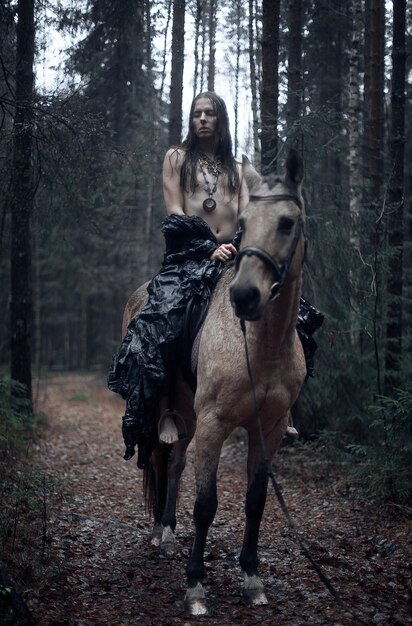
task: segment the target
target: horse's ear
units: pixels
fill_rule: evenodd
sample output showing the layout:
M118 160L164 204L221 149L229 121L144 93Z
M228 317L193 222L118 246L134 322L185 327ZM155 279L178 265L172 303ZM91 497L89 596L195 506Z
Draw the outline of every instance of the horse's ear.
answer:
M289 152L286 162L286 168L285 183L290 186L297 188L301 185L303 178L303 165L302 158L296 150L292 149Z
M242 172L246 182L249 192L250 192L255 188L261 184L262 178L255 169L254 169L246 155L242 155Z

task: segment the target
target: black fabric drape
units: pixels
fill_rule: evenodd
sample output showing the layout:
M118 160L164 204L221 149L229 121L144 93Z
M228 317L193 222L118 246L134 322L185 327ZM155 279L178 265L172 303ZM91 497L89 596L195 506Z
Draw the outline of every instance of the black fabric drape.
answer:
M224 266L223 262L210 260L210 256L219 245L216 238L205 221L198 216L170 215L163 221L162 230L166 243L166 251L161 269L148 286L148 300L137 316L131 321L118 353L114 356L108 379L108 388L121 395L126 401L126 410L123 420L122 430L126 448L125 459L133 457L135 445L139 445L143 465L157 441L156 420L157 401L160 393L167 388L167 366L175 357L175 343L182 333L185 308L190 298L194 295L207 302Z

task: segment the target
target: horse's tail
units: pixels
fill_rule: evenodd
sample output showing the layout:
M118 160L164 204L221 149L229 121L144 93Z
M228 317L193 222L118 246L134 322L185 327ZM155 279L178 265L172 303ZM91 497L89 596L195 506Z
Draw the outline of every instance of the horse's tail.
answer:
M150 519L152 516L155 502L156 494L155 472L151 461L149 461L143 471L143 488L145 507L145 513L149 515Z
M147 464L143 471L143 489L145 505L145 511L150 517L154 516L155 522L162 517L165 504L166 497L169 466L169 460L172 446L168 445L163 447L162 453L158 454L154 453ZM176 489L176 501L178 501L179 495L179 487L177 484Z

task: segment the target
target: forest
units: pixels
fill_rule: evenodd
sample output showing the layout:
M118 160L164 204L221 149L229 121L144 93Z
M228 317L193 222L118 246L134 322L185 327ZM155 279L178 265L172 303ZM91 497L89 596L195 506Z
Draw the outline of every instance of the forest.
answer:
M402 0L147 0L0 0L0 435L2 495L15 493L10 468L28 452L33 425L42 422L38 392L51 376L76 376L79 381L92 375L105 382L113 353L120 347L123 309L131 292L159 271L165 250L160 228L165 215L161 178L163 157L169 146L179 144L186 134L191 98L205 90L216 91L227 103L235 155L246 154L260 173L282 172L290 147L298 150L304 162L305 234L308 242L302 294L326 316L317 334L316 375L305 384L293 411L301 445L341 464L342 471L374 501L407 508L412 502L412 167L412 4ZM0 538L15 544L22 500L19 482L19 505L8 500L9 517L0 524ZM39 529L44 553L47 532ZM0 566L0 589L6 585ZM72 399L82 400L80 392L73 391Z
M159 269L165 247L159 230L165 213L161 188L161 161L168 146L181 142L187 121L184 102L202 90L222 88L228 103L235 153L246 153L262 173L281 169L290 145L296 147L304 158L308 250L303 294L323 312L326 321L317 336L316 377L306 384L295 411L303 438L322 437L353 456L369 459L371 475L380 466L382 493L391 493L396 474L396 497L410 496L411 424L411 281L409 275L412 230L410 197L412 186L411 45L412 9L402 0L387 4L383 0L281 1L202 0L50 2L1 1L0 74L1 151L0 362L4 377L24 385L26 399L32 407L32 381L51 371L99 371L104 375L119 344L122 313L129 294ZM64 35L68 44L53 84L42 81L42 67L54 62L48 51L55 32Z

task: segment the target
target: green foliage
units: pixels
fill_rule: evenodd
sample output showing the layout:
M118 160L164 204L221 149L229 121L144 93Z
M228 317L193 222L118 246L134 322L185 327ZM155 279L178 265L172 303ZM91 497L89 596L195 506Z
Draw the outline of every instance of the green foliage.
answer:
M91 398L90 399L90 395L87 392L79 390L79 391L74 392L71 397L71 400L76 401L85 402L89 402Z
M325 430L317 434L315 443L323 458L327 458L332 462L340 463L345 480L349 483L355 482L371 498L398 504L410 504L412 500L412 384L403 389L395 391L393 397L378 397L378 403L370 407L367 415L364 419L364 428L368 427L368 434L364 436L364 444L350 439L353 434L352 428L346 435L343 430L333 431Z
M33 429L33 419L29 414L27 410L31 404L27 399L24 385L6 378L0 378L0 456L4 461L17 454L22 450L26 448L32 437Z
M31 456L32 446L36 439L35 429L36 419L28 415L24 386L5 378L0 378L0 500L1 504L0 527L0 566L4 565L18 586L30 586L35 579L37 585L47 587L55 572L55 564L47 563L47 547L49 542L48 529L50 510L50 493L56 492L56 488L37 466L26 462Z
M379 404L371 407L372 420L370 426L373 441L368 445L347 447L351 453L362 457L366 460L357 467L355 473L363 483L370 491L372 496L399 503L412 503L412 384L406 388L394 391L394 397L379 397Z

